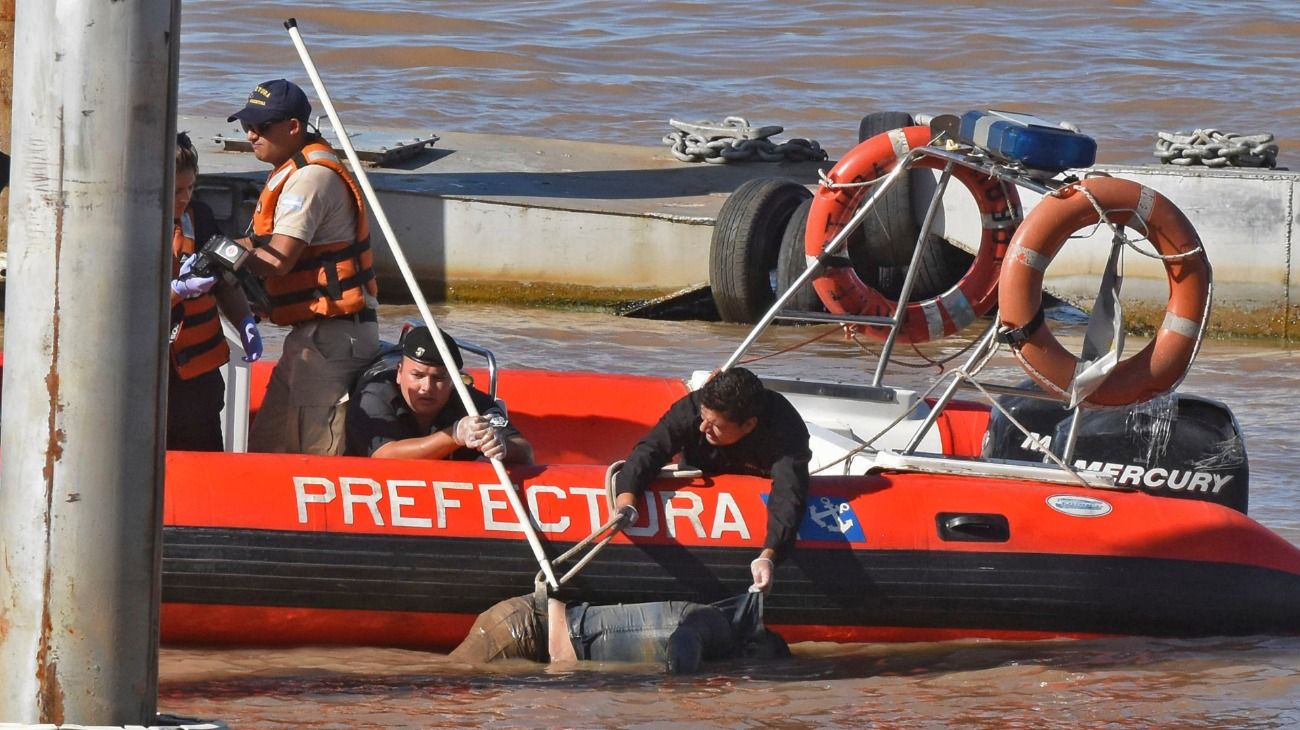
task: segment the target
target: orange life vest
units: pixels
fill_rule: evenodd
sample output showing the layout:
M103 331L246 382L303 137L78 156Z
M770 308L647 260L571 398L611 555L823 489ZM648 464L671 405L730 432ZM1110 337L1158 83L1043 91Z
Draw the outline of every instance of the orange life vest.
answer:
M290 272L265 280L271 304L270 319L275 324L289 325L319 317L334 317L357 314L366 308L365 295L377 296L370 246L367 215L361 190L330 147L317 138L307 144L289 160L272 172L260 196L253 218L253 240L259 245L269 241L274 229L275 210L285 184L295 172L309 164L321 165L335 172L346 182L356 201L356 240L307 246Z
M191 299L184 299L172 293L170 358L174 370L183 380L189 380L221 367L229 360L229 351L220 322L216 298L208 292ZM172 277L179 276L180 259L197 251L192 217L187 210L174 225L172 246L173 250Z

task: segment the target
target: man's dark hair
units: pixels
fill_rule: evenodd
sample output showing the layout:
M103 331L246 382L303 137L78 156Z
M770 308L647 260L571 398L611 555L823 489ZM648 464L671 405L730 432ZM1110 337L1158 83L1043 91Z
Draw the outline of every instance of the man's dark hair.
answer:
M764 388L758 378L749 370L737 367L715 374L700 390L700 404L723 415L729 420L737 424L742 424L752 417L760 415L765 404Z

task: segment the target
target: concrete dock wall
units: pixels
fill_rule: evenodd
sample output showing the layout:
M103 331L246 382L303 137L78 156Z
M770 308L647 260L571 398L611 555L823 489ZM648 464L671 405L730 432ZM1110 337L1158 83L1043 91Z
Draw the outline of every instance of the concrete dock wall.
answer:
M712 232L712 219L687 220L455 197L430 197L424 194L387 192L384 199L385 209L414 269L424 278L441 282L472 281L530 282L569 286L635 290L672 290L708 279L707 253ZM390 276L396 267L387 246L379 246L375 255L380 276Z
M1198 232L1213 268L1213 307L1209 329L1214 334L1257 336L1290 340L1300 336L1300 265L1293 249L1297 230L1296 189L1300 173L1250 169L1218 170L1164 166L1098 166L1094 171L1139 182L1165 195L1185 213ZM1108 228L1068 241L1046 271L1045 288L1056 295L1087 308L1095 298L1112 237ZM1134 328L1152 327L1160 322L1170 288L1161 262L1129 251L1124 258L1123 298L1126 318ZM970 251L978 244L979 226L974 200L966 194L949 194L938 224L945 237ZM1041 196L1020 190L1027 215Z
M1300 281L1295 275L1292 247L1296 225L1295 191L1299 173L1256 170L1217 171L1201 168L1099 166L1094 171L1139 182L1165 195L1187 215L1201 237L1214 270L1215 302L1245 309L1274 307L1291 303L1300 293L1291 291ZM1073 300L1090 300L1096 293L1100 272L1108 257L1111 235L1107 228L1068 242L1048 269L1045 282L1054 293ZM1139 300L1163 301L1169 292L1162 262L1131 253L1125 256L1125 294ZM970 250L978 243L978 217L973 201L967 195L947 195L942 222L944 237ZM1041 197L1022 189L1021 196L1027 215Z
M370 175L407 256L429 294L451 293L457 298L503 298L601 302L650 297L707 282L710 239L719 210L732 191L754 177L784 177L815 187L818 168L829 168L834 162L720 165L691 165L674 161L666 149L491 135L446 133L429 152L398 166L371 170ZM1237 311L1243 320L1272 321L1270 335L1300 333L1300 321L1293 323L1292 301L1300 298L1291 249L1296 226L1295 187L1300 174L1285 171L1103 166L1094 171L1127 178L1154 188L1175 202L1198 229L1215 270L1215 313ZM248 154L222 151L213 143L202 154L201 198L245 222L267 168ZM1085 306L1092 301L1109 249L1110 231L1068 242L1046 273L1051 292ZM1161 310L1169 289L1161 262L1132 253L1125 255L1124 300ZM935 225L949 240L968 248L978 242L979 226L973 198L954 190ZM220 120L182 119L196 141L243 137ZM411 139L408 130L365 130L352 136L377 148L389 140ZM382 281L396 282L397 271L383 241L376 241L377 270ZM1026 213L1039 201L1037 195L1021 190Z

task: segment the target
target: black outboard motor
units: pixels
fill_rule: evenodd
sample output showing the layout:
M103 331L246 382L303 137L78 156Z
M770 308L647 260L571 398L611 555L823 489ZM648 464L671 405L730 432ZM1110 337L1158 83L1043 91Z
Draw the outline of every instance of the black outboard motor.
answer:
M1072 463L1076 468L1110 474L1118 485L1140 489L1157 496L1210 501L1246 513L1248 506L1248 459L1236 419L1225 405L1205 398L1172 393L1129 407L1085 411L1079 426ZM1000 402L1038 438L1037 444L996 410L992 414L983 449L985 457L1039 462L1048 460L1040 452L1044 447L1061 456L1070 430L1069 412L1058 402L1027 398L1007 398Z

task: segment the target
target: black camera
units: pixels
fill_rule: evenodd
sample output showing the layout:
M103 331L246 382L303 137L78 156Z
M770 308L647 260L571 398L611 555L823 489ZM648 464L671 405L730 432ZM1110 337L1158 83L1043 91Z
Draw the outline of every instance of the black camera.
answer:
M243 268L244 264L251 252L225 235L217 234L210 238L194 256L190 271L194 276L205 277L218 277L227 282L242 288L254 312L262 316L268 315L271 309L271 303L261 280L249 270Z
M199 277L210 277L219 276L221 271L238 272L242 267L250 252L228 237L218 234L209 239L196 254L189 268L192 274Z

